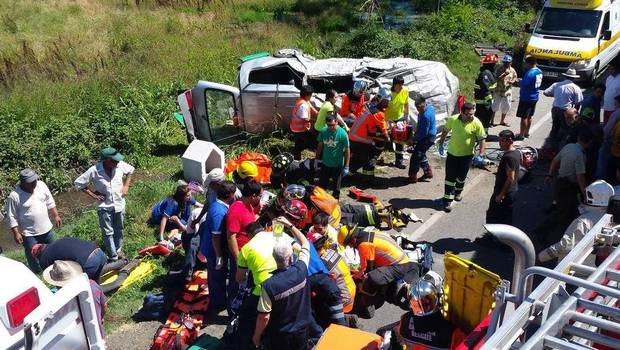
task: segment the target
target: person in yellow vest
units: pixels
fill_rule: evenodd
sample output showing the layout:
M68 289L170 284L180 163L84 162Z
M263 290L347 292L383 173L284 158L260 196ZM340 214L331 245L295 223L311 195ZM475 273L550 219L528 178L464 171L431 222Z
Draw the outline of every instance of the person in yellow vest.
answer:
M391 90L391 99L386 112L386 118L388 122L388 130L392 130L393 125L400 121L407 121L409 117L409 107L408 103L409 97L409 90L404 85L404 78L401 76L397 76L393 78L393 82ZM395 164L396 168L404 169L407 167L404 163L404 144L393 143L396 157Z
M292 111L290 125L290 129L293 134L294 142L294 148L293 155L295 160L300 160L302 151L307 148L314 149L316 146L316 139L311 130L311 125L312 117L318 114L316 109L311 105L310 100L314 91L312 87L308 85L303 85L300 90L300 97L298 98Z

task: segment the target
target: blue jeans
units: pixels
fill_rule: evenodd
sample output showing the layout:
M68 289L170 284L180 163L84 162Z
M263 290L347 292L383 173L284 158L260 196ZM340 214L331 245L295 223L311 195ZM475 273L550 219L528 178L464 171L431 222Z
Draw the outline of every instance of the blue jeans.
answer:
M216 270L216 258L214 254L213 256L207 256L208 287L210 295L210 302L209 309L218 311L229 307L229 297L234 298L236 294L232 295L227 295L227 289L226 280L228 276L228 258L225 254L223 257L223 265L220 270ZM235 278L234 276L230 276L231 280Z
M115 212L113 208L99 208L97 211L99 219L99 222L106 253L109 258L118 258L118 253L122 247L123 240L124 212Z
M82 267L83 268L83 272L87 274L90 279L99 283L99 279L103 268L107 262L107 258L103 251L99 248L97 248L86 261Z
M54 239L54 233L52 229L48 232L40 235L32 236L23 236L23 244L29 268L35 273L39 273L42 270L39 264L38 259L32 256L31 252L32 246L38 243L42 243L47 244L51 243Z
M196 233L190 234L183 232L181 237L183 249L184 249L185 255L183 262L183 272L185 277L191 277L194 271L196 264L197 254L199 249L200 243L200 234ZM209 272L209 281L211 278Z
M228 267L229 275L229 279L227 287L227 293L229 297L229 306L228 304L229 311L229 315L230 313L231 303L233 299L237 294L239 290L240 286L236 281L236 277L237 267L236 260L232 256L228 259L229 269Z
M426 173L430 166L426 154L428 150L434 143L435 135L432 135L417 142L414 147L412 157L410 163L409 171L408 175L411 177L416 175L421 167Z

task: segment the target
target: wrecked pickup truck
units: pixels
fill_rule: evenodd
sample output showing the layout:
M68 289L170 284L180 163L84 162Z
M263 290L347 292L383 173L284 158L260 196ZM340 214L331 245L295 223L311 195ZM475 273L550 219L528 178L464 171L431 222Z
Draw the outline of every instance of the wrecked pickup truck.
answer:
M369 82L370 92L375 93L382 86L390 86L394 76L402 75L410 92L410 99L421 95L433 104L439 124L456 109L458 97L459 81L442 62L424 61L401 57L387 59L365 58L360 59L342 58L316 59L295 49L283 49L272 55L265 52L243 57L238 76L239 88L200 80L195 87L180 94L178 100L189 141L196 139L214 142L220 142L247 134L256 134L267 133L279 128L288 129L290 115L302 85L309 84L315 89L315 96L311 102L318 108L326 91L332 88L341 93L351 90L354 80L361 79ZM414 120L417 113L413 103L409 103L410 113Z

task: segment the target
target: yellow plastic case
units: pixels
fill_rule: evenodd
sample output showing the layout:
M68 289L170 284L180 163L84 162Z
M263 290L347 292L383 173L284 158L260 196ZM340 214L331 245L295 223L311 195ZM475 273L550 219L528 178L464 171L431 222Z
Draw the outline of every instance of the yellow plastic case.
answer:
M487 270L465 259L459 257L447 251L444 257L444 293L443 308L444 316L463 331L467 333L471 332L488 314L494 306L494 296L497 286L501 283L501 279L498 275Z

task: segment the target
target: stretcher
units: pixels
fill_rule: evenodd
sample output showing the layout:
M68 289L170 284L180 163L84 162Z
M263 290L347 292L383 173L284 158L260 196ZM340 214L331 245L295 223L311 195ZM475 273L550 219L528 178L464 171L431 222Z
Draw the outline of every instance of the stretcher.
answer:
M155 271L156 267L153 262L144 260L140 261L136 260L137 261L131 261L120 269L111 270L101 275L99 283L105 293L109 293L122 290L132 285L136 282L150 275Z
M352 328L342 326L335 324L331 324L325 331L314 349L317 350L361 350L380 350L383 339L379 335Z

